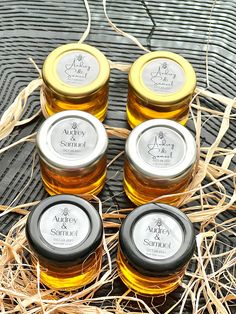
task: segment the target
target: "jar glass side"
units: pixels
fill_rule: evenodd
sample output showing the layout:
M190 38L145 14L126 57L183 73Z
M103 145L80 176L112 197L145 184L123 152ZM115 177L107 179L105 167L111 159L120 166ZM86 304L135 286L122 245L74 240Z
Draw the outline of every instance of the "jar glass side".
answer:
M173 194L185 191L192 177L193 167L184 175L180 179L175 182L172 180L165 180L151 179L140 176L135 169L131 166L129 162L126 157L124 168L124 189L126 194L133 203L137 205L141 205L146 203L152 201L158 197L170 194ZM161 202L169 204L174 205L178 202L180 196L176 196L164 197L160 199Z
M107 159L105 154L97 163L91 166L86 169L70 170L64 171L60 169L56 169L50 166L46 163L40 158L41 177L45 188L50 195L61 194L92 194L97 195L101 191L105 184L106 176L106 165Z
M192 95L185 98L185 99L178 103L178 106L172 105L159 106L153 102L141 98L141 96L138 96L130 84L129 85L128 92L127 105L126 109L127 113L127 118L129 125L133 128L143 122L147 120L154 119L168 119L173 120L183 125L185 125L187 122L189 114L189 104L191 100Z
M45 107L47 113L50 116L58 112L66 110L79 110L88 112L96 117L102 122L105 118L108 106L108 101L109 87L107 82L103 87L94 93L83 97L72 99L68 98L65 96L63 97L58 95L52 91L44 85L44 89L43 90L46 102Z
M102 245L100 245L95 252L91 253L87 259L83 263L75 265L69 266L64 264L60 266L51 264L50 262L46 262L42 260L38 256L38 260L35 256L32 256L32 263L36 270L37 261L39 261L40 267L40 281L50 288L57 290L63 290L68 291L77 289L81 288L95 280L100 272L102 263L103 249Z
M150 277L139 273L130 265L119 247L117 257L117 263L118 273L121 279L127 287L136 292L142 295L161 296L169 293L176 289L180 284L186 269L186 265L180 270L173 274L165 276L155 277Z

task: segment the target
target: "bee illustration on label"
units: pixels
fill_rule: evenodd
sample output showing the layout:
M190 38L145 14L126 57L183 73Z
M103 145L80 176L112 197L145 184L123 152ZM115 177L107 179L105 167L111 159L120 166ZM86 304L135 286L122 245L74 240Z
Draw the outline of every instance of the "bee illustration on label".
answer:
M166 144L166 139L164 134L161 130L157 135L155 135L154 139L154 143L150 144L147 145L148 149L148 154L150 154L155 159L159 154L160 153L167 153L166 149L164 147Z
M154 226L157 227L155 226L160 227L162 225L162 221L161 218L157 218L159 219L154 219Z
M71 64L66 64L65 67L65 72L67 75L67 79L69 80L73 79L86 78L89 71L90 71L90 67L88 64L87 66L84 59L85 57L86 56L78 55L76 56L75 56Z
M68 208L64 207L66 208L63 208L62 212L62 216L67 217L68 217L69 213L69 212ZM63 222L61 228L62 229L67 229L67 226L65 222Z
M159 86L159 85L163 87L169 87L173 86L174 79L176 78L176 74L172 71L170 70L168 65L167 62L163 62L163 63L159 65L157 71L155 71L151 72L151 80L154 84L154 86Z
M79 136L83 136L83 132L84 134L83 129L82 131L79 125L79 123L73 122L71 127L71 131L70 133L71 137L70 140L72 141L76 141L76 136L81 135Z
M165 145L166 143L166 141L164 133L161 131L160 130L158 137L162 142L162 145Z
M67 216L69 215L69 211L67 207L65 207L62 211L62 215Z
M74 122L72 124L72 129L76 129L77 128L77 124L78 123Z

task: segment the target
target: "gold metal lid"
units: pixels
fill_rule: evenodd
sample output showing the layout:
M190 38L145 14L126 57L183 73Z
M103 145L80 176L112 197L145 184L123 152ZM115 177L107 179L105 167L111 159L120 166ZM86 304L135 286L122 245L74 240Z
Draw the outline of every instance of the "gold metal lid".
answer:
M42 73L43 80L47 87L57 94L67 97L74 98L80 98L88 95L99 89L108 81L110 73L110 67L107 59L102 52L90 45L73 43L60 46L51 52L46 59L43 66Z
M130 84L138 95L145 100L155 105L164 106L180 102L184 99L192 94L196 86L196 74L191 64L186 59L179 55L168 51L154 51L146 54L137 59L132 66L129 73L129 82Z

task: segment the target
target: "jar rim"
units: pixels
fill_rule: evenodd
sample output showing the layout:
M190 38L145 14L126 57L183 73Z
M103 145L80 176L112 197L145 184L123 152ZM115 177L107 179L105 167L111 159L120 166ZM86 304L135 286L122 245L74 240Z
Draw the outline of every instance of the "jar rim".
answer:
M175 273L185 266L190 260L193 255L196 245L194 228L188 217L180 210L175 207L166 204L158 203L148 203L138 207L131 212L125 219L122 224L119 235L119 244L122 253L132 267L142 274L148 276L161 276ZM133 234L134 228L138 221L149 214L154 214L156 215L161 214L174 219L181 229L183 234L183 239L178 251L168 258L150 258L139 250L135 242Z
M196 86L196 74L192 66L185 58L178 54L168 51L153 51L145 54L138 58L132 65L129 72L129 84L132 86L136 93L138 95L147 102L151 103L153 105L164 106L162 107L168 106L172 104L181 103L187 97L192 95ZM164 94L156 92L147 87L142 78L142 74L144 69L147 64L153 61L160 59L165 59L175 63L181 68L185 76L185 80L182 87L172 93L164 93Z
M52 196L45 199L32 209L28 217L26 224L26 235L29 245L39 258L57 263L66 262L82 262L101 245L103 234L103 229L101 217L95 208L87 201L79 197L72 195L61 194L61 195ZM65 205L65 204L75 206L83 212L88 218L89 224L88 233L80 243L69 247L59 247L54 245L45 239L40 228L40 221L43 215L47 212L50 214L50 210L52 207L60 204Z
M128 137L125 148L126 157L130 165L137 171L139 175L153 180L157 179L172 179L179 178L183 175L189 172L192 168L196 161L197 153L196 144L194 138L188 129L175 121L164 119L152 119L144 122L135 127L131 132ZM148 163L142 155L143 153L143 148L140 139L148 133L155 139L158 133L157 130L160 132L166 130L170 133L169 137L175 146L175 149L178 154L178 158L176 158L176 163L171 163L163 168L157 164ZM145 138L142 143L146 145L146 149L152 143L145 143Z
M38 130L36 140L36 144L39 155L47 164L58 169L67 170L74 170L84 168L92 165L101 159L104 155L107 149L108 143L108 137L104 126L97 118L87 112L75 110L67 110L55 114L46 119ZM66 123L66 121L73 121L83 123L85 128L89 128L90 133L88 136L87 140L93 141L93 145L88 143L89 149L84 149L85 155L77 153L73 159L68 156L63 154L57 149L55 149L55 137L59 137L57 141L61 139L59 136L60 128L60 124ZM71 125L74 122L70 122Z
M66 96L70 98L82 98L98 90L105 85L109 78L110 72L110 68L108 60L102 52L96 48L92 46L85 44L71 43L69 44L61 45L52 51L47 57L44 62L42 70L42 77L45 84L52 92L61 95ZM56 70L59 61L67 54L71 53L74 52L83 52L88 54L95 58L99 66L99 71L97 77L93 80L87 84L83 86L73 86L60 79L60 78Z

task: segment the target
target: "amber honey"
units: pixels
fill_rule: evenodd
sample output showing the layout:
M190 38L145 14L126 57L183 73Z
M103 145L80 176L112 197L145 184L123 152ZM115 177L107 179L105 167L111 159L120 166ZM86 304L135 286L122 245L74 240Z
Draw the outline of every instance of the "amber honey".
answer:
M119 247L117 257L117 263L118 273L121 279L128 288L141 295L158 296L166 295L177 288L180 284L183 278L187 266L193 254L195 247L195 234L191 223L185 214L176 208L165 204L150 203L141 206L133 210L126 218L122 224L119 235Z
M194 70L190 63L180 55L165 51L157 51L145 54L136 60L131 67L129 74L129 83L127 105L127 118L129 123L132 128L145 121L151 119L171 119L185 125L187 121L189 112L189 104L191 101L196 84L196 75Z
M52 195L57 194L92 194L97 195L102 189L105 183L106 177L106 151L108 143L107 135L104 127L100 121L89 113L78 111L68 111L58 113L48 118L43 124L37 134L37 146L40 159L41 174L43 183L48 193Z
M117 257L117 265L119 272L119 276L126 286L132 290L142 295L157 295L161 296L169 293L176 289L180 284L185 272L185 268L180 270L174 274L161 277L162 276L156 277L143 275L130 266L128 262L123 255L119 250Z
M43 66L42 73L43 80L44 82L43 89L46 102L45 109L48 116L64 110L80 110L88 112L96 117L101 121L103 121L105 117L108 105L108 98L110 67L107 59L101 51L91 46L84 44L67 44L57 48L50 53L46 59Z
M105 183L106 177L106 156L104 156L98 163L91 167L87 170L77 170L70 172L63 172L59 170L50 167L49 165L45 164L43 160L40 161L41 174L43 183L45 188L50 195L60 194L64 193L69 194L92 194L97 195L102 189Z
M192 177L192 170L176 182L163 180L146 180L145 178L139 177L136 171L131 168L130 164L126 160L124 168L124 188L127 195L131 201L137 205L141 205L151 201L158 197L162 197L159 200L160 202L174 205L178 202L179 196L166 196L166 195L178 193L185 191Z
M184 126L187 122L189 113L189 103L192 97L184 100L179 108L174 109L174 106L158 107L148 102L144 101L138 97L132 87L129 87L128 95L127 112L127 118L130 125L133 128L138 125L144 121L151 119L168 119L177 121Z
M100 247L87 258L82 264L78 263L78 265L71 266L65 267L65 264L61 265L52 265L49 263L40 260L40 279L43 284L50 288L57 290L66 290L66 291L78 289L83 287L93 281L97 277L99 273L101 268L103 249L104 248ZM38 260L33 257L32 260L32 264L36 266Z
M32 263L35 267L38 261L40 268L40 282L53 289L60 290L73 290L83 287L91 282L98 277L101 267L103 251L102 240L103 230L101 218L95 208L89 203L83 199L72 195L58 195L46 199L33 209L30 214L26 224L26 235L30 246L34 254L32 256Z
M131 132L126 143L126 149L125 147L126 156L124 168L124 189L127 195L134 204L139 205L155 200L159 197L161 202L175 205L179 199L178 195L171 195L185 191L192 177L193 172L196 159L196 146L194 138L191 134L185 127L174 121L163 119L153 119L142 123Z
M74 109L85 111L97 117L102 122L105 118L108 106L108 84L107 84L98 91L98 92L90 95L89 97L80 99L67 99L61 100L58 95L57 98L45 85L44 92L46 103L46 111L49 116L61 111L66 110L76 110ZM104 99L106 101L104 104Z

